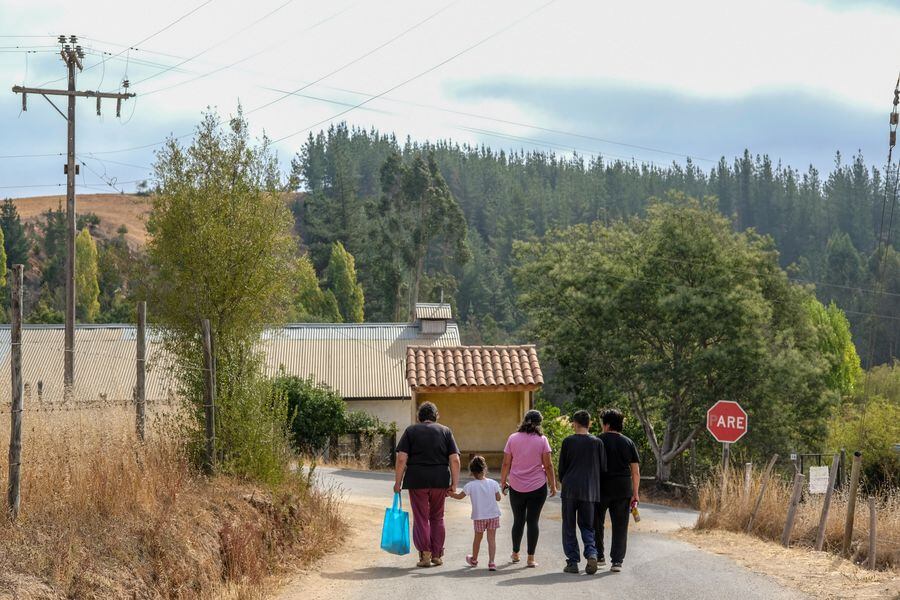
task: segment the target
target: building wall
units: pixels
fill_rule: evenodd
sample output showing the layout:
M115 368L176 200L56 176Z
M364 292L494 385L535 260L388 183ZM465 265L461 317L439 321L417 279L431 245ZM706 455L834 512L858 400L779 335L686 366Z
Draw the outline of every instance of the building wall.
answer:
M467 454L478 452L488 454L502 453L508 436L517 429L524 415L528 401L528 392L472 392L468 393L420 393L416 395L417 405L429 400L437 405L439 413L439 422L451 428L465 460Z
M376 417L386 423L396 423L398 431L402 432L411 422L412 409L411 408L411 399L374 399L370 400L346 400L347 411L363 411Z

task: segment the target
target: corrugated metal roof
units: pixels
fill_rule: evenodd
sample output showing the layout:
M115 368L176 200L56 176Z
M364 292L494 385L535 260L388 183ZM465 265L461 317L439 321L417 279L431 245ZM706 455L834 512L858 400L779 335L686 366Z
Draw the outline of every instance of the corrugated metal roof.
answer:
M424 335L417 326L410 324L295 324L265 331L260 342L260 349L265 352L267 374L274 375L283 367L288 374L313 378L334 388L345 398L404 398L412 396L404 374L407 346L454 346L460 343L458 326L451 323L442 335ZM131 400L135 383L135 327L130 325L79 325L76 329L76 373L75 398L81 401L106 399L110 401ZM37 400L38 381L42 383L42 397L57 400L64 396L62 387L64 331L62 325L28 325L23 328L23 379L30 389L31 398ZM148 336L147 398L151 402L165 399L177 389L170 358L165 352L158 332L150 330ZM10 400L10 328L0 325L0 402L8 404Z
M408 324L310 325L289 325L281 330L267 332L261 343L266 356L267 372L274 375L283 365L287 373L305 377L312 376L316 381L328 384L346 398L407 398L412 396L404 374L407 346L453 346L461 344L457 324L449 324L446 332L440 335L424 335L417 326Z
M73 391L76 401L120 401L132 399L136 378L135 353L135 327L126 325L108 326L78 326L75 333L76 352L75 357L76 383ZM64 330L61 325L23 326L23 380L31 400L37 401L39 387L43 400L56 401L63 399L63 366ZM169 358L163 350L158 334L150 333L148 337L147 398L151 401L163 400L176 389ZM0 327L0 403L8 404L10 400L10 329L7 325Z
M427 319L448 320L452 319L452 314L451 305L444 303L417 303L415 309L415 318L418 320Z

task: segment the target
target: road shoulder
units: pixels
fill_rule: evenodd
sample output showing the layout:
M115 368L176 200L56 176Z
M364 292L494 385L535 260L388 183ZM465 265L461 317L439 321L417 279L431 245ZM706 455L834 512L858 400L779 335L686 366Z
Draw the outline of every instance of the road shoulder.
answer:
M768 576L784 586L801 592L819 600L900 599L900 577L888 572L866 570L834 555L805 548L788 548L747 535L719 530L704 530L682 529L671 534L675 538L689 543L704 551L727 557L751 571Z

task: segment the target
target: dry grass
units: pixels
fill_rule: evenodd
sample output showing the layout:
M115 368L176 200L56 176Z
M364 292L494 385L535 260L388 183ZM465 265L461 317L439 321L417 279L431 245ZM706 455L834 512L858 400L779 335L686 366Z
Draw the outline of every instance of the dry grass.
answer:
M177 414L153 414L144 446L135 442L133 413L125 408L46 413L26 411L24 416L21 515L15 524L0 516L0 597L28 598L161 598L260 597L267 577L292 563L314 560L336 542L343 530L336 499L294 475L276 489L263 490L225 476L207 480L192 471L170 427ZM9 426L8 413L0 417L0 456L6 456ZM0 489L6 491L8 472L4 461L0 479Z
M710 479L699 491L700 516L697 523L697 529L722 529L744 533L760 489L761 477L759 473L753 476L749 493L745 491L743 474L734 472L726 481L723 495L721 477ZM877 539L876 550L877 568L900 572L900 492L894 491L877 499ZM753 534L761 538L780 542L785 524L792 484L774 474L763 496L758 514L753 524ZM793 545L814 547L824 496L804 494L798 508L791 540ZM847 493L840 490L833 495L826 527L824 551L840 553L847 509ZM865 498L859 497L856 502L854 531L851 547L851 557L854 563L863 563L868 557L868 505Z

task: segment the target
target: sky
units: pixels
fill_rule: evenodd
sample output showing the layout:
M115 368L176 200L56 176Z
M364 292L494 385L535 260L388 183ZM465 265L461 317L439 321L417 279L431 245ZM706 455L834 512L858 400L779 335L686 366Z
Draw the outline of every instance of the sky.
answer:
M136 182L150 177L155 151L167 136L179 136L186 143L205 109L228 116L241 104L255 134L272 138L284 169L310 133L341 121L418 140L448 139L506 149L542 150L666 165L688 159L707 171L722 156L730 161L746 149L801 170L831 171L838 151L847 157L861 151L868 164L883 165L887 154L888 120L899 65L892 41L900 27L900 2L873 0L685 0L681 1L479 0L257 0L124 1L0 0L0 196L18 197L64 193L65 120L39 95L30 95L25 113L12 85L65 87L65 69L55 40L60 33L77 35L87 54L77 84L81 90L119 91L126 77L137 97L126 102L118 119L113 101L105 101L99 118L92 98L77 101L77 154L85 164L78 179L78 192L132 191Z

